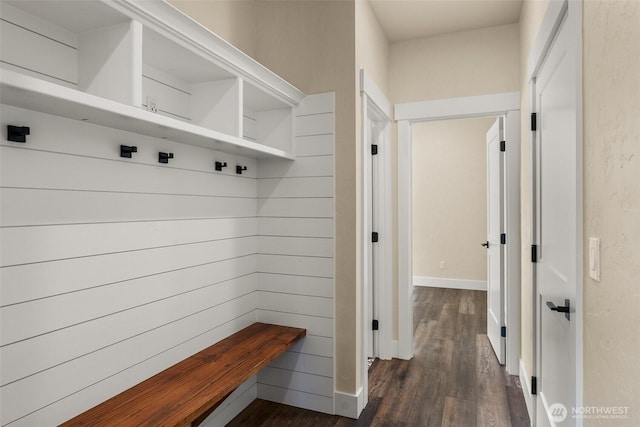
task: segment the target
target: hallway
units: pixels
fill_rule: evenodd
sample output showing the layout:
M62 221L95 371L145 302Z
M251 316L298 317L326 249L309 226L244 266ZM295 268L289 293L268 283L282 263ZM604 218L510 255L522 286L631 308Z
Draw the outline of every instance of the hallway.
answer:
M498 364L486 334L486 292L420 287L414 289L414 322L415 356L409 361L395 359L387 361L377 360L370 369L369 382L370 386L369 403L357 421L336 416L332 416L260 400L256 400L233 420L228 426L337 426L459 426L470 427L507 426L522 427L530 425L518 377L507 375L505 369Z

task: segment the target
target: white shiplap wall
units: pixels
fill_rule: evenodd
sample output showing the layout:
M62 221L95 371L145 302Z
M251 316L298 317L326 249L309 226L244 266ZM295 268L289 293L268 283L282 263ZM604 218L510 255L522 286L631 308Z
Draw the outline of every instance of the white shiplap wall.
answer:
M258 268L257 161L230 155L2 105L1 118L3 130L9 124L31 126L27 144L10 143L3 137L0 146L0 329L0 424L14 426L55 425L256 321ZM255 377L240 388L219 412L234 415L256 396ZM119 144L139 146L132 159L119 158ZM175 158L167 165L158 163L158 151L174 152ZM231 166L220 173L212 169L215 160L226 161ZM249 166L245 175L235 175L235 164Z
M333 414L334 374L334 116L334 93L307 96L294 113L294 151L297 157L294 162L276 159L261 160L258 167L258 321L307 328L307 337L258 374L257 395L261 398Z

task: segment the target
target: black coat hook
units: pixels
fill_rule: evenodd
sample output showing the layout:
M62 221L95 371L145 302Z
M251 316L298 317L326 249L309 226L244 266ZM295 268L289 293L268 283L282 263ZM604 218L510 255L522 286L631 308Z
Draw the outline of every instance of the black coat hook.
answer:
M132 153L136 153L137 152L137 148L136 146L132 146L120 145L120 157L127 158L132 158Z
M216 161L215 164L215 170L218 171L222 171L223 168L227 167L227 162L221 163L223 162Z
M237 165L236 168L236 173L238 174L242 174L242 172L247 170L247 168L248 167L244 166Z
M162 163L167 164L169 161L169 159L173 159L174 158L174 154L173 153L159 152L159 163Z
M25 126L21 126L7 125L7 140L13 142L26 143L26 136L30 134L30 128Z

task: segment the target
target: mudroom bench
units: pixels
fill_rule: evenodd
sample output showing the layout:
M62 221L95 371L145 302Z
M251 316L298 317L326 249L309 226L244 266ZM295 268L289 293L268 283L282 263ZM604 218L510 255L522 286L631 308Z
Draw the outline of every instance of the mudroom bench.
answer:
M255 323L250 326L197 353L62 424L62 426L137 426L198 426L240 385L307 335L305 329L261 323Z

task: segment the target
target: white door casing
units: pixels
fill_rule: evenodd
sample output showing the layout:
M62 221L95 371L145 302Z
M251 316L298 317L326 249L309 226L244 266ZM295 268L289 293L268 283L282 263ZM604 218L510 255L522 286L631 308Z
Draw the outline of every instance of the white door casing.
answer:
M395 105L394 115L397 121L398 135L398 285L398 353L400 358L409 359L413 356L413 322L412 299L413 292L411 254L411 194L412 190L411 175L411 124L417 122L471 117L506 116L505 130L507 150L505 158L506 194L506 221L507 243L505 247L505 303L506 307L505 322L507 327L506 360L507 372L513 375L518 374L520 350L520 185L519 177L520 165L520 94L515 92L416 102Z
M500 148L504 135L503 117L499 117L486 134L487 172L487 240L484 244L487 249L487 335L500 364L504 364L506 356L506 343L501 332L505 325L504 312L505 301L504 282L504 247L500 240L503 232L504 192L504 171L503 158Z
M357 414L361 413L368 401L368 380L367 357L370 353L382 359L389 359L395 355L392 343L392 258L392 243L394 233L391 226L391 184L390 180L391 168L391 105L372 79L361 69L360 74L362 133L362 173L361 254L361 278L362 282L361 303L361 361L360 368L362 387L358 392ZM371 322L375 314L380 326L374 341ZM380 236L379 243L372 243L371 234L375 227ZM379 153L375 156L371 156L371 142L377 142Z
M580 65L576 53L575 27L577 18L573 7L566 6L560 18L555 35L534 78L534 102L537 112L537 126L534 150L534 196L535 208L533 213L535 254L534 275L534 299L536 318L536 370L537 380L536 421L539 426L561 426L580 425L582 420L572 417L572 408L576 408L580 401L581 354L580 335L581 321L579 292L581 280L581 162L579 126L579 87L576 82L576 73Z

